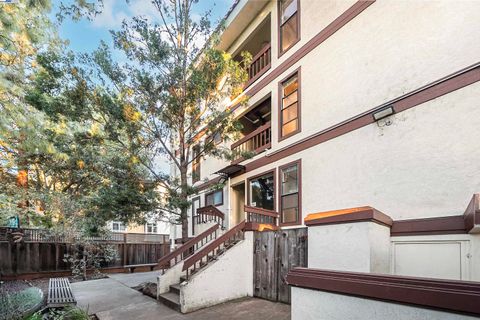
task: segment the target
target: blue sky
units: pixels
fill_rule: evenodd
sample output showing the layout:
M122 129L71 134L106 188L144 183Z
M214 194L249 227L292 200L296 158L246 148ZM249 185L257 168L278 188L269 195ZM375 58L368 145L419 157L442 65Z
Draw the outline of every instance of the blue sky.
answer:
M149 0L132 0L127 4L125 0L103 0L104 6L102 13L90 21L86 19L76 22L67 19L59 26L59 33L62 39L69 40L71 50L78 52L91 52L97 48L102 39L110 45L112 42L109 30L118 30L123 20L128 19L134 16L145 16L155 21L159 18L155 8ZM212 19L216 22L220 20L227 12L234 0L200 0L195 7L194 14L200 16L207 10L212 9ZM52 13L53 17L55 13L61 0L53 0L54 6Z

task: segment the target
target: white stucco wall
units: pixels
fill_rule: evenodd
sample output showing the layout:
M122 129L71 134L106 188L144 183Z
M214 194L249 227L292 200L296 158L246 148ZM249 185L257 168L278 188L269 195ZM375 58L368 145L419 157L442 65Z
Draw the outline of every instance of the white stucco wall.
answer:
M248 296L253 296L253 232L245 232L245 239L234 246L218 257L218 260L209 263L206 267L186 281L181 284L180 295L181 311L184 313L189 312L230 300Z
M207 230L211 227L217 224L216 222L207 222L209 223L195 224L195 236L196 236L202 233ZM221 234L222 232L221 228L217 229L217 236Z
M477 119L480 119L480 109L478 105L480 94L480 83L473 84L390 117L392 121L391 126L380 126L375 123L351 132L292 155L232 179L232 184L238 183L255 175L298 159L302 159L302 218L311 213L369 205L383 212L396 220L458 215L462 215L473 194L480 190L480 179L476 178L480 170L480 149L477 145L480 138L480 132ZM277 208L280 206L277 187Z
M252 104L268 94L272 94L272 120L273 148L266 153L271 154L277 150L307 136L463 68L476 62L480 53L480 42L475 41L476 30L480 30L480 1L455 2L451 1L377 1L250 99ZM232 180L232 185L259 173L297 159L302 159L303 179L302 217L308 213L356 206L371 205L383 211L395 219L419 218L462 214L472 194L480 190L480 180L474 177L480 170L480 149L476 147L480 134L476 120L480 115L478 104L480 84L476 83L391 117L393 125L380 127L373 124L244 174ZM302 66L302 132L278 143L277 139L278 103L278 81L298 66ZM352 4L348 1L312 1L302 5L302 44ZM272 46L276 48L276 5L269 5L264 9L272 11ZM209 173L222 168L216 160L207 159L203 165ZM279 59L284 59L296 51L296 46ZM279 61L274 53L272 60L273 70Z
M404 236L391 238L391 273L399 275L425 277L460 280L480 281L480 239L480 235L457 234L457 235Z
M377 273L388 273L390 270L389 262L390 240L390 228L371 222L358 222L354 223L336 224L318 226L312 226L308 227L308 268L328 269L342 271L370 272Z
M173 285L180 283L180 277L186 274L182 271L183 265L183 261L165 271L165 273L157 277L157 296L159 295L170 291L170 286Z
M292 299L291 320L362 320L366 319L373 320L406 320L471 320L479 318L423 308L411 305L399 304L356 297L320 291L306 289L302 288L292 287Z

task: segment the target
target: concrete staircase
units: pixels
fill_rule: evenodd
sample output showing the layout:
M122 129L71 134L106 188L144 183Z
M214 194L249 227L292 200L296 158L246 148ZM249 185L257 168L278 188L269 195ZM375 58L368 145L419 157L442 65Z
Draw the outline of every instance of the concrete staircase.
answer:
M190 285L187 281L194 275L198 273L209 264L222 259L222 255L242 241L243 241L243 232L245 223L244 222L231 229L225 233L214 238L192 254L181 261L182 267L182 275L178 279L178 283L172 284L168 287L168 291L157 295L158 301L175 310L181 312L183 310L180 299L181 285L186 286ZM213 278L211 281L215 281Z
M166 293L160 294L158 297L158 301L162 303L170 308L179 312L181 312L180 297L180 283L169 286L170 291ZM181 277L180 282L186 281L185 277Z

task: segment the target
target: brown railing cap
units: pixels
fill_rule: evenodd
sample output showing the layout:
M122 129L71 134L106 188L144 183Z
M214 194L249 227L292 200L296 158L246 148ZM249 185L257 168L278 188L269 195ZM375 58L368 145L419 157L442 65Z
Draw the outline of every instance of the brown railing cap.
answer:
M231 236L240 231L243 231L245 227L245 221L243 221L238 224L217 238L213 240L191 256L185 260L182 270L185 271L206 256L213 250L219 246L231 237Z
M455 312L459 312L480 315L480 283L478 282L436 279L390 275L353 272L348 272L303 268L294 268L287 273L286 281L289 285L316 290L326 291L366 298L385 300L397 303L406 303L431 308L437 308Z
M310 226L345 223L360 222L370 221L373 222L390 227L392 226L393 220L387 215L372 207L368 206L362 206L364 207L359 207L344 209L322 212L309 214L304 220L305 221L305 225Z
M474 194L465 211L464 215L466 232L472 232L472 229L474 229L476 225L480 225L480 193L475 193L477 194ZM480 232L480 230L477 231Z

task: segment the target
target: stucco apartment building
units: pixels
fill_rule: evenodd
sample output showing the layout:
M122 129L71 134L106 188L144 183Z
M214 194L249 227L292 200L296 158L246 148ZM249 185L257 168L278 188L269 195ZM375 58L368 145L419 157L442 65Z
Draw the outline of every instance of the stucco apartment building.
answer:
M198 214L220 217L227 231L246 219L249 231L308 229L308 269L289 273L286 280L291 286L292 319L309 319L317 308L335 308L339 312L355 307L360 314L374 307L384 319L393 308L424 319L470 319L465 315L436 313L429 308L447 309L462 313L480 313L480 304L475 308L470 300L466 306L430 303L410 310L408 296L423 300L411 292L401 297L379 297L388 300L402 302L392 307L389 303L376 301L375 291L343 292L337 286L329 287L318 278L336 276L314 270L323 269L355 274L351 279L370 274L385 274L378 285L408 282L406 276L445 279L452 286L468 281L480 281L480 209L476 192L480 192L480 128L478 122L480 118L480 1L436 1L274 0L238 0L229 12L219 48L235 56L247 50L254 56L244 94L249 97L248 107L237 107L230 103L243 126L242 139L225 146L235 150L254 151L256 156L231 162L204 156L192 166L192 182L202 191L192 198L191 236L197 236L210 227ZM250 269L255 236L245 236L245 242L251 241L242 261ZM192 277L189 284L200 281L204 270ZM187 290L179 296L182 303L189 299ZM224 182L222 190L211 189L218 182ZM424 286L423 280L412 280L411 285ZM358 301L349 299L364 299L366 308L359 307ZM255 294L247 283L246 295ZM215 265L228 258L228 252ZM336 278L349 278L344 273Z

